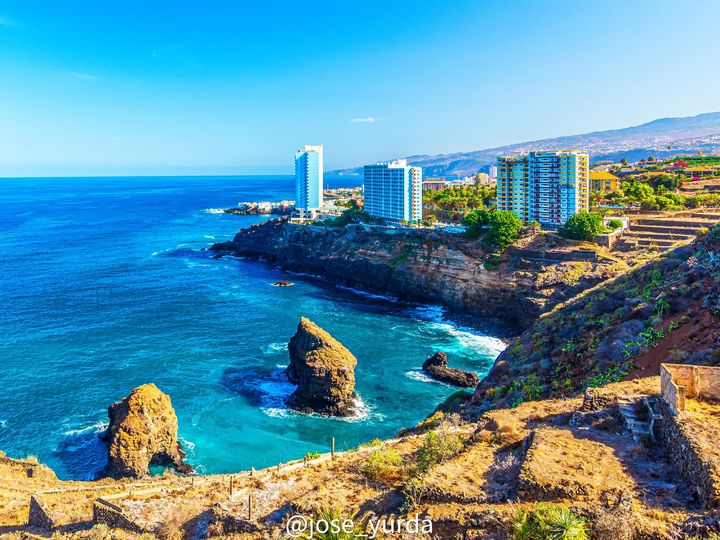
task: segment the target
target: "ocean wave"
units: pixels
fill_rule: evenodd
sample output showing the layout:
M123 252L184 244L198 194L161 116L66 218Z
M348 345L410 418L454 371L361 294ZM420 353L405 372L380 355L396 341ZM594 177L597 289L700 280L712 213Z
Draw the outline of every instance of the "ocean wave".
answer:
M215 236L209 235L204 234L203 237L206 239L214 240L215 238Z
M433 379L421 371L418 367L417 369L413 369L405 372L406 377L416 381L428 383L433 383L438 382Z
M0 419L0 428L6 428L7 426L7 420L5 419Z
M204 212L210 214L220 214L224 213L224 209L220 208L209 208L204 210Z
M285 342L275 342L263 347L263 353L266 354L276 354L274 353L284 352L288 350L288 344ZM277 366L280 367L286 367L284 366Z
M481 354L497 357L507 346L505 342L498 338L481 333L471 328L462 326L445 319L445 311L441 306L429 305L412 308L409 315L422 320L428 321L430 328L434 328L442 331L454 337L462 347Z
M343 285L336 285L336 288L350 292L364 297L378 300L382 300L395 303L399 302L398 298L388 295L380 295L357 289Z
M86 433L99 433L104 431L108 429L109 423L106 421L100 421L89 425L74 429L70 429L62 432L62 435L69 436L78 435Z
M271 407L261 407L261 410L270 417L279 418L285 418L299 415L313 417L319 419L352 423L362 422L371 419L378 421L384 420L384 415L375 412L359 395L353 401L354 414L346 417L339 417L329 416L313 413L308 414L296 411L284 405Z

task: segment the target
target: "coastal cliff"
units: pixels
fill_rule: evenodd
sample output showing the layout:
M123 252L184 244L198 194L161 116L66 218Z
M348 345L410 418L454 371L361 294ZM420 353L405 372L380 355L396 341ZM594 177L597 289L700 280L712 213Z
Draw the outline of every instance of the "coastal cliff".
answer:
M591 262L543 260L542 271L536 271L536 263L518 258L514 260L506 255L499 258L479 242L468 240L459 235L431 229L395 229L352 225L338 228L292 224L286 219L276 219L239 231L233 240L212 245L213 251L266 260L287 270L317 275L331 282L375 293L390 295L401 300L440 304L452 311L472 316L498 318L525 329L542 313L618 272L616 267ZM563 242L554 237L552 242Z

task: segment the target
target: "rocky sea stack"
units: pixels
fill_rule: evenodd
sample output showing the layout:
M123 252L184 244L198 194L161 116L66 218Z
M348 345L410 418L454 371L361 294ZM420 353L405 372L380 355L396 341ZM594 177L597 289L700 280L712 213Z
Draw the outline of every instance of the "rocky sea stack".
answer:
M108 412L110 423L106 436L109 446L109 461L106 471L109 476L139 478L149 475L149 464L171 465L180 473L190 473L194 470L183 461L185 454L178 440L178 421L169 396L160 391L154 384L145 384L135 389L125 398L109 407Z
M447 357L446 353L439 351L430 356L423 364L422 369L431 377L436 380L461 387L475 387L478 383L478 378L475 373L455 368L448 367Z
M308 319L303 317L300 321L296 334L292 337L289 343L290 364L286 370L290 382L297 385L297 389L288 399L288 405L297 411L335 416L349 416L354 413L355 385L354 370L358 362L351 352L328 333Z

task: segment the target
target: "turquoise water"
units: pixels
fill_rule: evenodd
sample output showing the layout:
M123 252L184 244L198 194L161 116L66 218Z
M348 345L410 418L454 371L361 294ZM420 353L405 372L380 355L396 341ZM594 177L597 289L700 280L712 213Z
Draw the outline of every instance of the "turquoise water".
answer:
M262 263L228 258L215 261L203 247L231 238L238 229L266 218L217 214L209 209L231 206L241 200L276 200L293 197L293 180L287 177L197 177L189 178L0 179L0 449L14 457L33 455L53 467L61 478L90 479L104 466L104 449L97 436L106 425L108 406L142 383L153 382L172 397L189 462L202 473L218 473L271 465L315 451L327 451L332 436L341 450L376 437L387 437L423 418L454 389L426 378L418 371L424 359L438 349L448 352L452 364L485 374L504 345L498 339L465 330L445 320L438 307L407 305L369 297L294 275L294 287L278 288L270 285L289 276ZM352 420L337 420L288 412L282 401L292 390L282 371L289 361L286 344L303 314L327 329L358 357L356 380L365 413Z

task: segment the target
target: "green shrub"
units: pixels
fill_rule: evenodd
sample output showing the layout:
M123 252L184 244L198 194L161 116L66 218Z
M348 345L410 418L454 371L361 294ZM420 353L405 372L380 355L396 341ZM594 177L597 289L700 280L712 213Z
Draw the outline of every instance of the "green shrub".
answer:
M559 232L563 237L579 240L588 240L594 236L601 234L604 230L603 219L601 214L594 212L585 212L572 215L560 228Z
M439 434L434 431L429 431L423 443L418 450L417 455L417 464L420 472L425 472L435 465L446 461L458 453L463 447L462 441L455 435L447 433L441 433Z
M510 540L584 540L588 538L587 528L585 520L566 507L555 505L539 504L532 510L521 510L517 512L511 524Z
M377 482L381 482L389 484L399 480L404 476L405 464L403 457L394 450L390 449L382 448L372 452L363 468L364 474L370 479Z
M423 497L428 493L429 487L424 480L415 477L408 480L402 488L402 494L405 500L402 508L406 511L410 511L415 509L420 503Z
M611 230L615 230L622 227L623 225L623 221L619 219L612 219L608 220L607 225Z

